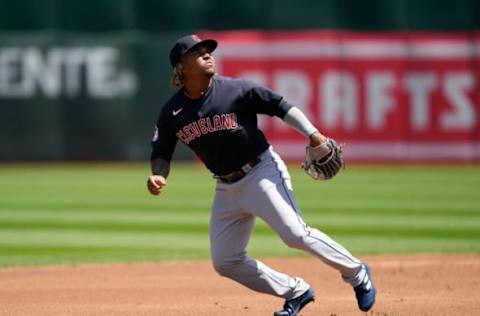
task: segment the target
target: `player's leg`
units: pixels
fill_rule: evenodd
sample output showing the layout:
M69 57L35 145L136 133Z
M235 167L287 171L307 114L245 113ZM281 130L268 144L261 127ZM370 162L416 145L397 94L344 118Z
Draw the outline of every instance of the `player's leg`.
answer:
M255 214L263 219L273 228L288 246L310 252L340 272L344 280L353 286L357 286L364 279L366 272L361 261L356 258L346 249L328 236L317 229L308 227L302 218L291 188L290 177L284 163L273 151L261 162L264 166L256 176L264 180L258 181L258 187L250 186L243 204Z
M246 254L246 249L255 220L254 216L244 212L238 208L238 192L239 186L219 183L217 186L216 196L213 204L210 227L210 236L212 259L215 270L221 275L234 280L253 290L289 299L299 296L306 291L309 287L302 279L291 277L273 270L261 262L248 257Z

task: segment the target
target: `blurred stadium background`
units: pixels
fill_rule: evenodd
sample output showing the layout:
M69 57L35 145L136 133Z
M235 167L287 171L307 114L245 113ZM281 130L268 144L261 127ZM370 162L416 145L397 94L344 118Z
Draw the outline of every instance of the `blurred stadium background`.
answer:
M220 42L217 59L221 74L243 76L267 85L303 108L326 134L347 142L349 165L334 186L321 184L326 209L317 210L319 192L312 182L292 167L297 194L308 221L333 235L354 251L371 253L421 251L480 251L479 167L480 133L478 114L480 107L480 2L475 0L370 0L366 1L346 0L174 0L0 0L0 265L48 263L208 257L208 214L213 184L205 170L179 164L165 199L154 199L145 194L144 183L149 170L149 143L160 106L171 95L168 53L176 38L191 33L216 37ZM274 121L264 118L260 124L279 151L292 162L298 162L303 154L303 138ZM290 250L275 246L279 239L260 223L251 249L255 255L288 255ZM176 160L193 161L192 153L183 145L177 147ZM368 161L368 166L353 163Z

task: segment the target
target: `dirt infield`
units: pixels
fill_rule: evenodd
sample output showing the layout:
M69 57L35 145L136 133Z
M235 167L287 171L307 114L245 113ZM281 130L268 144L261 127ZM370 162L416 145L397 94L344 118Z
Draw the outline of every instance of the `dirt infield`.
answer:
M281 299L253 292L215 274L208 261L102 265L88 265L65 267L27 268L10 268L0 269L0 315L145 315L176 316L186 315L225 316L245 315L254 316L270 315L284 303ZM378 291L377 303L369 315L436 315L480 315L480 254L459 255L394 255L361 257L370 263ZM316 288L316 302L307 306L300 314L304 316L323 315L331 316L362 315L357 309L352 289L341 281L337 273L313 257L289 259L264 259L266 263L280 270L303 277Z

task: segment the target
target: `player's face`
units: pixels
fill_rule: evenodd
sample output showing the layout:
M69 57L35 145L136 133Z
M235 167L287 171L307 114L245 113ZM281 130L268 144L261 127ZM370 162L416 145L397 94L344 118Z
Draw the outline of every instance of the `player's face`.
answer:
M209 49L205 47L200 46L190 51L183 56L182 60L183 72L186 77L196 76L202 75L211 76L215 74L215 62L213 57Z

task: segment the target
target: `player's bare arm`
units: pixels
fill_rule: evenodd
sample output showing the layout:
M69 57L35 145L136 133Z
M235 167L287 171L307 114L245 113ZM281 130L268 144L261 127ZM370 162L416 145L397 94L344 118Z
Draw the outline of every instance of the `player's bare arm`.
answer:
M147 187L149 191L152 195L159 195L162 189L167 183L166 178L168 177L170 170L170 163L162 159L155 159L151 161L151 168L152 174L147 181Z
M317 131L313 134L309 136L309 146L314 147L316 147L326 142L327 141L327 137Z

